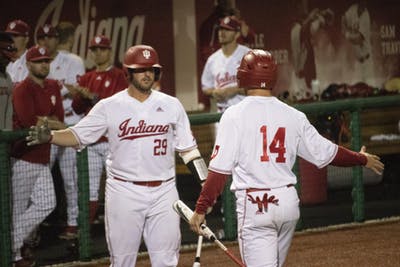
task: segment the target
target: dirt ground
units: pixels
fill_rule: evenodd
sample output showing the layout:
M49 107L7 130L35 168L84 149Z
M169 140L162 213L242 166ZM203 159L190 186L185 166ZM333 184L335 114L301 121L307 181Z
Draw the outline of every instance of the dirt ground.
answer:
M400 218L375 222L371 222L315 229L296 233L284 267L332 267L352 267L356 266L371 267L394 267L400 266ZM201 266L211 267L232 266L236 266L224 253L221 249L213 245L203 248L201 258ZM179 267L192 267L195 254L195 249L181 252ZM150 267L148 256L143 256L138 259L136 267ZM237 243L233 242L229 243L224 244L238 257L240 256ZM98 267L104 267L109 266L108 263L103 261L102 263L86 264L83 266Z

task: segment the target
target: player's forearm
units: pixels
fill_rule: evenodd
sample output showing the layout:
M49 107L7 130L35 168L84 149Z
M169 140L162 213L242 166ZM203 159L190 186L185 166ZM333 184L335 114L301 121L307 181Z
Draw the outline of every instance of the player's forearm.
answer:
M229 87L224 89L224 94L225 98L229 98L238 94L244 95L245 93L244 89L240 88L239 88L235 86L236 87Z
M50 140L50 143L61 146L75 147L79 145L79 143L75 136L70 129L63 129L65 130L52 131L52 136Z
M361 153L352 151L345 148L341 146L338 146L338 150L336 155L335 156L335 157L330 164L330 165L344 167L357 166L362 165L366 165L367 163L367 157Z
M218 196L222 193L224 186L228 178L227 175L211 171L209 171L207 178L196 204L196 208L195 211L199 214L205 214L208 208L214 205Z
M208 89L203 89L203 93L207 96L212 96L213 92L215 89L216 88L206 88Z

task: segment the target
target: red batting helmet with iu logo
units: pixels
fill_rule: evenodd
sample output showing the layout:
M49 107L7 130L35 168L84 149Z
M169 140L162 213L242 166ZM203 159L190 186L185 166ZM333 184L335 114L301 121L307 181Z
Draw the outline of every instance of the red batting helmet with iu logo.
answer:
M270 53L266 51L258 49L254 49L246 53L246 55L242 58L241 63L237 70L237 82L239 88L249 89L253 88L259 88L268 90L272 90L274 88L277 78L277 65L274 59Z
M125 54L123 64L124 68L128 69L151 68L155 68L156 77L155 78L156 81L159 80L162 66L159 63L159 59L158 55L156 51L153 47L145 45L136 45L129 48Z

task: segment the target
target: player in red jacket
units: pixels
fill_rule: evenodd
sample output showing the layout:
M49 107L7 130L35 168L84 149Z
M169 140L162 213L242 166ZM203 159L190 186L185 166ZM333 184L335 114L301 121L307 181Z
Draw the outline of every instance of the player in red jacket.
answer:
M50 144L43 144L33 147L26 146L25 140L20 140L14 143L12 150L12 162L13 230L12 235L15 266L34 266L33 258L22 258L20 252L24 250L23 245L24 240L52 211L56 205L56 200L53 181L49 166L50 154ZM33 125L42 125L45 117L51 129L60 129L64 128L63 120L64 114L60 92L61 86L57 81L46 78L49 73L51 57L44 47L34 46L27 51L26 58L29 75L13 89L13 129L26 129Z

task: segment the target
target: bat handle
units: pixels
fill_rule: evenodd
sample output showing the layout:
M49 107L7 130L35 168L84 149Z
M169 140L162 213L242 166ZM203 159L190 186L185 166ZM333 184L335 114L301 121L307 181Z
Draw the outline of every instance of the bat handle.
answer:
M200 267L200 260L202 245L203 240L203 236L199 234L198 239L196 253L195 260L192 267Z
M202 250L203 237L202 235L199 235L198 240L196 252L196 258L197 260L197 257L200 262L201 248Z

